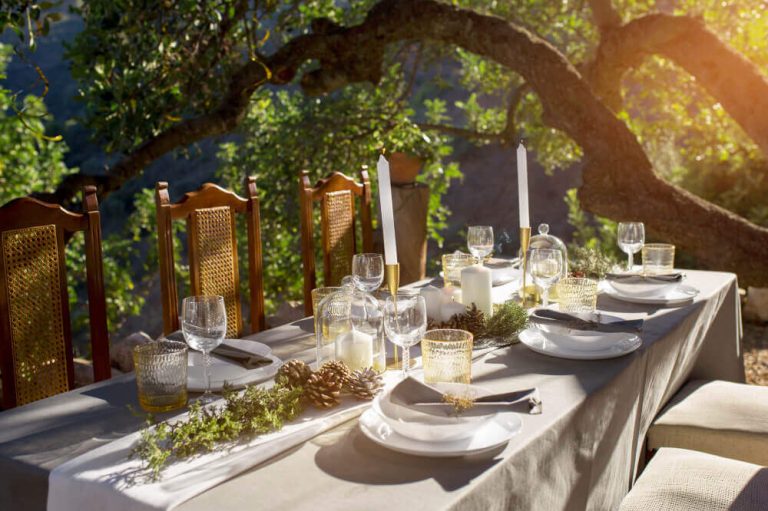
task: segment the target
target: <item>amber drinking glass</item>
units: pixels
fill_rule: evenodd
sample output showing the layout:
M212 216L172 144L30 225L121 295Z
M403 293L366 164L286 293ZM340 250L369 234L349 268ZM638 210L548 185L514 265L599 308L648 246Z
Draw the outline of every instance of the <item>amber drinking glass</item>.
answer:
M187 365L188 349L185 343L166 340L136 346L133 350L134 365L140 405L147 412L163 412L183 407L187 402Z

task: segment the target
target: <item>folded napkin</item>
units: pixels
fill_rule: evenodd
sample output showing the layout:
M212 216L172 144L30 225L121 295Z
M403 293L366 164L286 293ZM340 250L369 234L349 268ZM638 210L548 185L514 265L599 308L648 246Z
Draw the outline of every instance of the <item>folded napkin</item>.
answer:
M217 356L238 362L240 364L246 369L253 369L272 364L273 360L267 357L262 356L233 346L221 344L214 349L211 353Z
M636 333L641 331L644 324L643 319L635 320L621 320L608 323L592 320L586 320L573 315L549 309L536 309L531 314L530 319L533 323L554 325L577 330L592 331L610 333Z
M682 282L684 275L682 272L674 272L674 273L654 275L648 275L628 273L607 273L605 277L606 279L628 284L637 283L669 283Z
M269 365L273 363L272 359L230 345L222 344L213 349L211 353L216 356L234 361L240 364L246 369L255 369L264 366ZM185 342L182 331L176 331L166 336L166 339L181 342Z
M390 395L390 400L394 403L431 415L449 416L456 415L456 410L454 406L444 401L445 394L435 387L408 376L395 386ZM536 388L484 396L474 399L472 407L461 412L461 416L469 416L486 415L490 413L508 411L517 411L538 414L542 413L542 404Z

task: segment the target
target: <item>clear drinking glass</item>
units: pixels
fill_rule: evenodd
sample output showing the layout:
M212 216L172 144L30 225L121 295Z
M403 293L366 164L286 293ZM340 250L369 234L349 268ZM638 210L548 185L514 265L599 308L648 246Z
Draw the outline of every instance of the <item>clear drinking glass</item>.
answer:
M467 243L470 253L474 256L479 259L480 262L493 251L494 243L494 236L492 226L469 226L467 236Z
M529 263L530 271L535 283L542 289L543 306L547 307L549 303L549 288L560 279L563 266L563 254L561 250L557 249L531 249L529 255Z
M386 299L384 311L384 328L389 340L402 348L403 377L407 377L410 364L410 347L419 343L426 331L427 321L426 304L424 299L421 295L405 294L398 292L395 297L390 296Z
M210 389L210 352L223 342L227 328L227 322L225 304L222 296L194 296L183 299L182 309L182 332L187 343L192 349L203 352L206 390L199 400L205 403L212 401L214 397Z
M421 342L424 370L424 382L429 383L436 383L443 382L471 384L471 363L473 344L473 335L468 331L453 329L436 329L426 332Z
M352 262L352 269L354 285L359 289L370 293L380 288L384 279L384 262L382 256L376 253L364 253L360 254L354 254Z
M642 222L622 222L618 224L617 241L621 250L628 254L628 262L627 271L632 271L633 265L633 255L642 249L645 240L644 225Z

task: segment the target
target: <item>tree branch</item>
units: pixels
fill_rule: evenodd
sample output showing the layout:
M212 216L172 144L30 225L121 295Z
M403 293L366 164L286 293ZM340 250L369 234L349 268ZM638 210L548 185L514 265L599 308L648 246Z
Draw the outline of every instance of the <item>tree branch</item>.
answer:
M586 66L584 74L594 91L614 110L621 108L621 80L626 70L640 65L647 56L660 55L670 59L689 73L714 97L760 148L764 155L768 156L768 92L768 81L755 65L725 44L697 18L654 14L636 19L602 37L594 60Z
M597 26L601 34L615 28L621 27L621 17L612 4L612 0L589 0L590 7L594 24Z

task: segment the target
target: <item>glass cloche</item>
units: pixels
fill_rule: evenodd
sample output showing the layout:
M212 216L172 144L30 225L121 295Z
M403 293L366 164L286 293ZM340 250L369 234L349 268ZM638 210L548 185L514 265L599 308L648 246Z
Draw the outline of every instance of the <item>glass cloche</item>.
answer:
M529 249L539 248L546 249L555 249L560 250L563 254L563 268L561 274L561 278L567 277L568 273L568 254L566 244L559 238L550 234L549 233L549 225L545 223L539 224L538 231L539 234L531 236L529 245Z
M385 361L382 313L379 303L371 294L356 288L351 277L347 276L342 281L341 289L324 298L318 306L318 315L316 336L317 344L317 367L330 360L341 360L352 370L372 367L379 372L385 369Z

